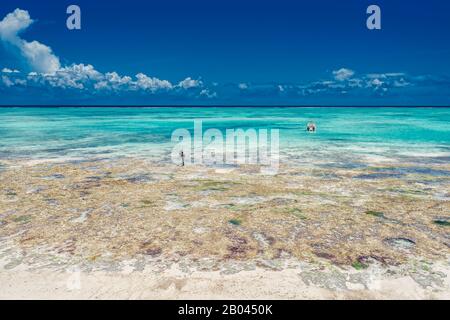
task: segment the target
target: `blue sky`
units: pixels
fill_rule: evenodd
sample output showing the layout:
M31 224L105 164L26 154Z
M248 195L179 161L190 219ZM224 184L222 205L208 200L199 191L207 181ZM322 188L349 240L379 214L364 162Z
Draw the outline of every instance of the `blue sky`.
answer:
M1 0L0 13L0 104L98 104L275 105L450 105L450 2L440 0L414 1L392 0L347 0L343 1L329 0L303 1L297 0L258 1L230 0L102 1ZM82 12L82 30L71 31L66 28L66 7L71 4L79 5ZM366 8L371 4L380 5L382 12L382 29L371 31L366 28Z

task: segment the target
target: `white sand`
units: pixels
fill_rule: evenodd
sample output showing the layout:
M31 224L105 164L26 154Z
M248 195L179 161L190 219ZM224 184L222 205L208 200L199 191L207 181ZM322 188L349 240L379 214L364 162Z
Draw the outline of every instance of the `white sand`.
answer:
M184 274L172 268L160 274L122 270L121 272L74 272L58 273L49 271L41 272L19 271L0 271L0 278L1 287L0 294L0 299L450 299L448 271L443 288L420 286L411 276L400 276L392 278L379 279L375 277L366 283L367 288L361 283L347 281L344 289L337 288L331 289L320 285L308 284L300 277L298 269L286 269L282 271L272 271L260 269L245 271L230 275L224 275L219 272L195 272L191 274ZM371 275L366 271L362 271L363 277ZM321 271L316 274L320 277Z

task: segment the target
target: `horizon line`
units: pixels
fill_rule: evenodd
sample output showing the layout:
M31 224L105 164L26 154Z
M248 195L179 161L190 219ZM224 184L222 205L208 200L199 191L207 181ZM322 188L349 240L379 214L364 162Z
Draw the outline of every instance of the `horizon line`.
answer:
M0 108L450 108L450 105L432 105L430 106L422 105L351 105L347 106L343 105L177 105L172 105L0 105Z

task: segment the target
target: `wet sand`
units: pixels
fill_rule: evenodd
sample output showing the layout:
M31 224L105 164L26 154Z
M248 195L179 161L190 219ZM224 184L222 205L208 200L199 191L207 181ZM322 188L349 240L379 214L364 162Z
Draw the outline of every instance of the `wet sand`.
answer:
M450 235L449 231L450 165L445 163L425 166L383 163L352 168L282 165L276 176L261 173L260 167L249 165L219 168L199 166L182 167L130 158L117 160L68 161L64 162L3 161L0 176L0 275L2 286L1 298L148 298L156 299L197 298L306 298L412 298L450 298L449 273Z

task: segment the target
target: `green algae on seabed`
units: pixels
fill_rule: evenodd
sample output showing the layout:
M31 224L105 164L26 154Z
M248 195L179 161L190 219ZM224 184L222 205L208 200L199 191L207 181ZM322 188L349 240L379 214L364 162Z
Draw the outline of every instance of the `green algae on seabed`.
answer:
M21 215L23 216L19 216L12 218L13 221L19 223L25 223L30 222L31 218L32 218L31 215Z
M368 265L365 264L360 262L361 261L356 261L352 263L352 267L356 269L356 270L360 270L368 268Z
M384 213L382 212L369 210L365 212L366 214L381 218L385 218Z
M238 226L242 224L242 221L238 219L230 219L228 222L232 224L233 225L234 225Z
M145 208L154 207L156 206L155 202L151 200L144 199L140 201L143 204L140 206L137 207L139 208Z
M425 195L428 193L422 190L420 190L401 188L396 188L390 187L392 188L387 188L384 190L399 193L401 193L413 195Z
M286 211L289 213L290 213L303 220L305 220L308 218L304 215L303 215L301 210L297 208L290 208Z
M320 194L320 193L315 192L307 190L295 190L290 192L296 195L303 196L310 196L319 195L323 195L323 193Z
M238 184L237 182L229 181L225 181L205 180L196 180L201 184L197 186L194 187L195 190L200 191L225 191L229 190L232 186Z
M448 226L446 227L450 226L450 221L443 219L435 219L437 220L432 221L436 224L440 226Z
M136 167L157 173L172 170L171 164L162 166L139 160L126 159L107 162L91 162L81 165L57 164L42 169L42 174L48 176L56 172L64 173L68 180L42 180L30 177L33 170L41 170L39 166L17 166L1 174L0 199L4 199L7 191L16 191L39 187L46 188L45 198L59 199L59 207L53 207L40 196L30 196L24 201L3 201L1 211L9 225L1 225L0 230L13 235L22 230L28 231L26 237L16 236L18 246L29 252L43 243L60 248L68 238L76 240L79 250L75 250L74 258L85 259L90 256L111 252L116 260L143 255L153 255L153 250L163 246L168 258L178 255L240 259L251 261L257 256L283 259L286 252L295 259L310 259L318 251L326 252L334 264L347 266L354 270L372 263L361 258L376 256L387 265L401 264L416 256L434 259L435 255L444 256L449 246L438 237L449 227L435 225L434 220L446 220L446 202L431 197L422 201L399 201L399 194L389 194L381 188L391 182L381 181L373 193L373 184L351 179L351 170L341 181L324 184L319 178L256 175L242 175L239 169L227 174L208 171L209 178L191 179L204 172L196 168L173 168L175 179L142 186L137 184L102 181L97 185L87 185L82 188L65 188L66 185L74 185L92 174L88 166L96 165L103 170L112 170L112 177L129 175ZM74 225L65 217L72 208L80 208L94 207L87 225ZM195 192L194 188L209 180L217 181L232 187L225 193L214 194ZM298 188L297 183L323 194L328 193L334 202L293 194L292 189L306 192L307 188ZM343 198L338 200L329 190L352 195L351 190L358 190L353 202ZM182 201L190 202L205 201L209 206L193 206L181 214ZM417 228L395 222L403 214L414 220ZM32 219L27 223L13 223L12 218L31 213ZM365 216L368 210L385 212L386 218ZM402 235L411 239L419 239L416 244L398 238ZM154 200L154 208L138 209L143 205L149 204ZM144 248L139 245L146 241L152 242ZM261 240L254 239L254 234L262 234ZM409 185L409 181L397 181L398 184ZM276 240L276 244L271 245L268 236ZM105 203L110 214L103 214ZM429 219L423 218L423 212L428 212ZM366 227L370 220L377 225ZM241 188L234 187L234 181L240 184ZM199 223L204 227L193 230ZM365 198L370 193L370 199Z
M220 208L224 208L234 211L238 210L244 206L240 206L233 203L226 203L224 204L219 205Z

